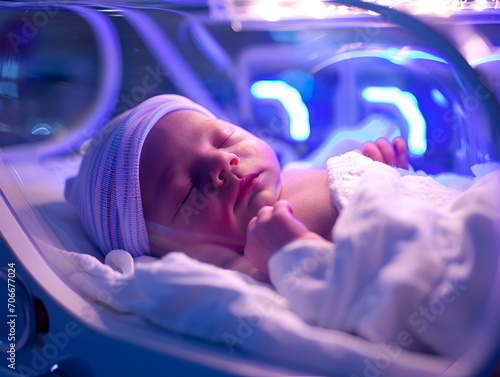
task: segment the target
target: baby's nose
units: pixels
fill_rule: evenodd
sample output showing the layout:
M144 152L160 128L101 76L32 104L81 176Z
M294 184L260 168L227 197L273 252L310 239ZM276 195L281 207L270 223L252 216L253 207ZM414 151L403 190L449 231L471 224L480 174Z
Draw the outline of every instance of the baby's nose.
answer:
M235 154L231 153L224 152L220 152L212 159L211 179L213 184L217 187L221 187L225 182L227 178L228 173L230 173L233 168L239 164L239 159Z

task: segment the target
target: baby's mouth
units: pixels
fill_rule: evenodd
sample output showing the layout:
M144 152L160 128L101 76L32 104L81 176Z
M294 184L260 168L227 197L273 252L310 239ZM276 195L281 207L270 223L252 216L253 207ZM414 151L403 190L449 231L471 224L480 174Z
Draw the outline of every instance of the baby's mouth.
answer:
M245 176L240 180L236 196L235 203L234 208L245 199L244 198L252 191L252 189L256 186L260 179L260 172L256 173L249 174Z

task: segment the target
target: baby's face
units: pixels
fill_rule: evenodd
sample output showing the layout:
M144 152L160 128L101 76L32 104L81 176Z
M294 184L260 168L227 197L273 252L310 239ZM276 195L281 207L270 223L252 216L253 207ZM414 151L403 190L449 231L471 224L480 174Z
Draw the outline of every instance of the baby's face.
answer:
M268 144L241 128L221 120L211 119L198 112L189 110L178 110L164 116L153 128L148 135L142 150L140 165L140 178L142 202L146 222L161 225L155 228L168 229L171 246L150 238L153 255L160 256L177 247L194 246L203 243L222 246L241 252L245 243L247 225L262 206L275 204L279 197L281 188L279 163L274 152Z

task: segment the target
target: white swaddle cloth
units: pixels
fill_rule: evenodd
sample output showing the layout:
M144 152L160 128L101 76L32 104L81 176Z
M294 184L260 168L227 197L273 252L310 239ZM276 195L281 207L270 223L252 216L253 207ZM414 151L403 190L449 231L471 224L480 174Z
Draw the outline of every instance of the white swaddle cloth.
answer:
M85 229L100 249L105 254L115 249L123 249L135 256L150 255L150 247L143 213L139 177L139 163L142 147L149 132L162 117L175 110L192 110L197 111L211 118L216 118L208 110L186 98L178 95L160 95L151 98L111 120L93 139L85 153L78 176L66 182L65 198L75 206Z

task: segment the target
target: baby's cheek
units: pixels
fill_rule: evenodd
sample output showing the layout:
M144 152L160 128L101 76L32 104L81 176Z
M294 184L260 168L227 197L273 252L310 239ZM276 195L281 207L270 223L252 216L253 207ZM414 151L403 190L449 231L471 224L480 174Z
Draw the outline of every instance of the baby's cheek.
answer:
M249 201L248 212L250 216L248 220L249 223L250 219L257 215L258 211L265 206L274 206L277 201L275 194L270 190L261 190L254 195Z
M262 158L267 159L272 156L276 156L270 145L263 140L256 137L252 135L252 136L247 138L239 145L240 149L240 157L258 158Z

